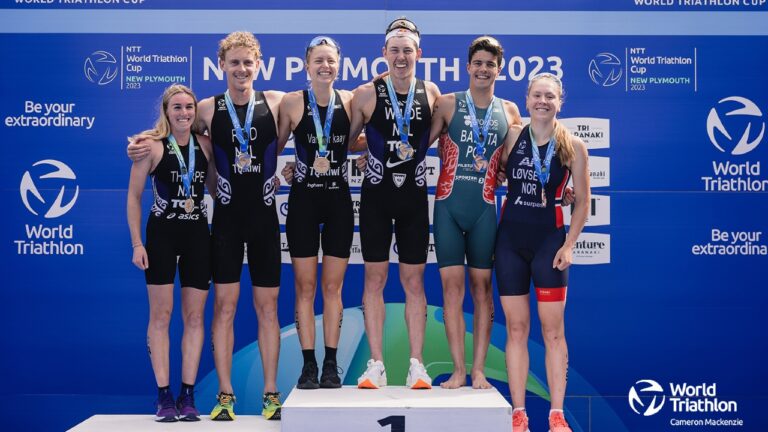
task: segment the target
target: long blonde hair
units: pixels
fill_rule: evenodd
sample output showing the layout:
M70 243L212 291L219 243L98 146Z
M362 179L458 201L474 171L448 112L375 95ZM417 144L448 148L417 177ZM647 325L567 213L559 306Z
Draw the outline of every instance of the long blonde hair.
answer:
M553 133L556 145L555 149L563 166L569 165L575 159L575 152L572 141L572 133L563 124L555 119L555 127ZM549 73L539 73L531 78L528 85L527 94L529 94L532 86L536 81L543 79L548 79L554 83L559 91L560 104L564 103L564 93L562 81L556 75Z
M133 142L140 136L145 139L161 140L168 137L171 133L171 127L166 112L170 99L177 94L187 94L193 98L195 110L195 116L192 127L192 133L198 133L198 101L193 91L189 88L180 84L173 84L166 88L162 95L159 107L160 112L153 128L141 132L128 138L129 142Z

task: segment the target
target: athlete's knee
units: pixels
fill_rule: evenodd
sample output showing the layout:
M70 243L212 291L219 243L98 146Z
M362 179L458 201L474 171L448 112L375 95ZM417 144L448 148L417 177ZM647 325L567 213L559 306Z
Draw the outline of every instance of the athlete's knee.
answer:
M509 341L515 343L527 343L528 338L530 329L530 322L526 320L516 319L507 319L506 328L507 326L507 336Z
M424 285L423 272L401 272L400 277L401 283L405 290L407 295L423 295L424 291Z
M159 308L154 308L150 316L150 327L154 330L167 330L169 326L172 312L170 307L161 307Z
M254 306L259 322L264 322L268 321L271 322L277 320L277 302L270 299L266 300L259 300L254 297Z
M202 310L184 312L183 319L185 329L193 329L195 330L203 328L204 321L203 314Z
M553 345L557 345L565 343L565 338L564 327L562 323L558 324L546 324L542 323L542 336L546 346Z
M474 304L484 304L492 302L492 286L484 284L470 284L470 290L473 300Z
M218 322L233 323L237 305L235 302L223 301L216 301L214 307L214 313L213 320Z
M336 300L340 299L341 295L342 283L336 282L328 282L323 284L322 288L323 294L323 301Z
M365 278L365 291L372 293L383 292L384 287L386 283L387 277L386 273L376 272L372 272L366 271Z
M314 302L315 296L316 287L314 283L307 283L297 282L296 289L296 297L297 301L304 303L308 303L312 304Z

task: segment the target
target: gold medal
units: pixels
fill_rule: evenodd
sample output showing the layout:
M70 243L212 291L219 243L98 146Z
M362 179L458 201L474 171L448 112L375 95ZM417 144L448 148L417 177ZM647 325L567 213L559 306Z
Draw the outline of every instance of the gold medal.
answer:
M186 213L189 213L193 212L194 208L195 208L193 199L191 198L187 198L184 202L184 209Z
M251 165L251 161L250 154L246 152L243 152L236 155L236 166L240 169L242 170Z
M398 158L404 161L412 158L414 153L414 149L409 143L405 142L399 142L397 149L397 154Z
M320 174L324 174L328 172L330 168L330 163L327 157L318 156L320 157L316 157L313 163L313 167L316 172Z

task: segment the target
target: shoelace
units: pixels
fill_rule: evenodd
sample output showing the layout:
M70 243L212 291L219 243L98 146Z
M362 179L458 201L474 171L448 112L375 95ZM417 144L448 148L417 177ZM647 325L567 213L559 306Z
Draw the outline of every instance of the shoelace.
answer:
M235 398L234 399L234 395L222 393L220 393L217 397L218 401L220 405L227 405L234 402Z
M513 415L513 426L524 426L525 422L526 422L526 418L525 414L521 411L515 411Z
M569 427L568 423L565 421L564 416L560 413L554 413L550 418L550 426L553 427Z
M416 364L415 371L416 373L422 375L427 375L426 368L421 363L417 365Z
M366 372L365 370L365 375L370 374L375 367L377 367L374 361L369 361L367 367Z
M175 410L175 403L172 396L168 394L164 396L159 400L159 403L164 409L169 408L174 408Z
M194 395L191 393L187 394L182 394L181 397L180 405L183 406L194 406Z
M317 371L317 365L313 363L308 363L303 366L302 371L303 374L307 374L316 375Z
M323 367L323 374L327 374L327 373L335 371L337 375L339 375L343 373L343 369L336 364L337 363L328 362L324 362Z
M279 393L267 393L266 396L267 400L272 404L276 405L280 405L279 397Z

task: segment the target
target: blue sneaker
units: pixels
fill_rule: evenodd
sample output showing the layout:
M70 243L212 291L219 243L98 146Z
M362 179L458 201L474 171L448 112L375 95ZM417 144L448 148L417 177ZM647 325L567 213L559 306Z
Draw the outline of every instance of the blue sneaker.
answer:
M159 395L157 402L157 410L155 418L155 421L160 422L176 422L178 414L173 395L169 390Z
M191 422L192 421L200 421L200 413L196 408L194 402L194 395L191 391L190 393L182 393L179 397L176 402L176 406L178 413L178 420Z

